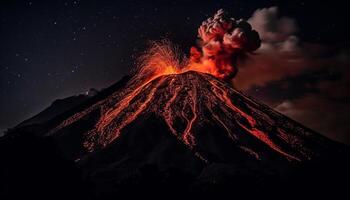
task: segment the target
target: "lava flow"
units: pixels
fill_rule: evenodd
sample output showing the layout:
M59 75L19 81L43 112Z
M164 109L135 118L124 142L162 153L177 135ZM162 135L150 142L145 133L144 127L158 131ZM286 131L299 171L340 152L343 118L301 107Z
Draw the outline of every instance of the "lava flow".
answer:
M152 115L156 116L159 121L165 123L168 129L164 133L168 132L192 150L199 157L203 160L208 161L213 153L208 151L203 138L206 131L211 131L212 137L220 136L228 139L235 146L248 154L255 159L261 160L267 152L284 158L291 161L298 161L310 158L311 154L300 132L290 129L287 122L284 126L278 121L279 115L271 111L267 113L261 111L264 107L234 89L227 81L232 79L237 72L236 62L240 55L254 51L260 46L260 40L258 35L246 21L228 18L223 11L219 10L214 17L203 22L198 31L201 42L199 46L191 48L190 58L181 55L177 47L166 41L156 43L141 57L139 65L132 78L125 87L106 98L97 102L88 108L73 115L51 130L49 134L53 134L86 118L93 113L98 113L98 117L93 120L92 128L83 132L85 137L84 146L89 152L106 147L122 135L127 133L136 122L142 120L146 121Z

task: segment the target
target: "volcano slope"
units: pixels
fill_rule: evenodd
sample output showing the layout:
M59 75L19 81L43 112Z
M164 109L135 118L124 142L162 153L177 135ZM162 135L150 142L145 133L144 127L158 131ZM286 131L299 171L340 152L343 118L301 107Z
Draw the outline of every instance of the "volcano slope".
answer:
M291 193L320 191L330 191L327 183L341 178L348 179L347 163L349 152L347 147L332 141L309 129L234 89L228 84L208 74L192 71L182 73L158 76L146 81L132 79L97 95L92 100L65 113L41 125L40 131L34 133L41 137L52 138L66 158L73 160L82 171L85 178L94 184L95 194L99 197L111 197L123 194L131 195L138 191L145 193L152 192L157 188L158 193L175 191L196 194L222 194L231 193L252 195L251 191L259 191L259 194L274 194L286 192ZM345 190L340 185L337 190ZM26 129L22 126L19 133Z

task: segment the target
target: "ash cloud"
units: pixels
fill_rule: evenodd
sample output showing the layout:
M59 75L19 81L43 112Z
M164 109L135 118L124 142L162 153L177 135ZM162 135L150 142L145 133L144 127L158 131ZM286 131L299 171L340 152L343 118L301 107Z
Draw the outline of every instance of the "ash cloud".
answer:
M350 50L342 50L338 54L330 58L328 64L324 68L332 66L330 73L338 74L339 78L332 80L333 79L320 80L312 86L316 92L309 92L300 97L292 99L284 99L274 108L282 113L287 115L292 118L303 123L309 127L335 140L350 144L350 126L348 122L350 115L350 93L348 89L350 85Z
M195 48L191 48L191 58L192 62L199 63L201 68L204 68L212 74L222 79L229 80L233 78L237 72L237 60L239 55L255 51L260 47L260 38L258 33L254 30L248 22L242 19L237 20L229 17L221 8L214 16L209 18L202 23L198 30L200 52Z
M248 52L256 50L260 45L260 40L259 35L254 29L253 31L250 24L242 19L236 20L233 18L229 18L223 9L219 9L213 18L211 17L202 23L198 30L198 35L202 42L202 46L204 54L207 48L210 53L210 48L211 44L219 43L220 49L228 51L228 53L234 51L244 51ZM210 56L214 54L208 53L207 55Z
M269 82L279 80L287 76L293 76L301 73L313 63L313 56L308 49L309 47L303 45L300 40L296 35L298 28L294 19L286 17L278 17L278 7L272 7L257 10L248 21L258 32L262 41L261 47L256 51L256 55L253 55L243 63L240 63L240 72L237 76L234 81L236 87L245 90L247 90L255 86L264 86ZM251 77L248 79L245 77Z
M240 71L233 81L236 88L240 89L253 96L258 95L255 91L257 87L261 91L269 91L268 94L259 94L260 97L266 96L267 104L284 114L333 139L350 144L350 126L348 122L350 110L350 93L348 89L350 85L350 53L349 49L340 48L306 42L297 36L300 29L294 19L287 17L279 17L279 11L277 7L257 9L248 21L259 34L262 42L261 47L243 63L239 63ZM293 87L301 88L296 95ZM279 84L281 87L274 87ZM293 94L289 96L285 94Z

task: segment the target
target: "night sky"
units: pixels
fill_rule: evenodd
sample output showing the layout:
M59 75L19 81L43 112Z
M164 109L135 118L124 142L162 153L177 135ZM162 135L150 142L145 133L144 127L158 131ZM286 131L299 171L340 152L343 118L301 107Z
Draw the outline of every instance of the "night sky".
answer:
M51 104L54 100L85 92L90 88L102 89L116 82L134 66L135 58L146 49L149 41L167 38L181 46L184 52L188 52L190 47L195 44L198 26L208 17L215 13L219 8L223 8L234 17L248 19L259 24L263 15L270 23L261 31L280 33L285 38L262 38L267 45L285 44L288 54L287 58L278 55L286 54L279 49L274 51L262 49L257 57L244 63L252 67L244 68L238 76L236 87L285 114L331 138L350 144L350 126L348 122L350 107L350 95L348 91L350 66L349 40L350 32L348 25L349 13L344 3L301 1L221 1L200 1L196 2L180 1L127 1L123 3L116 1L11 1L0 1L0 131L3 131L36 114ZM279 12L273 17L273 10L260 10L260 15L256 15L255 19L250 19L257 9L267 8L278 7ZM290 42L290 38L298 42ZM272 55L279 57L272 59ZM264 73L269 76L259 75Z

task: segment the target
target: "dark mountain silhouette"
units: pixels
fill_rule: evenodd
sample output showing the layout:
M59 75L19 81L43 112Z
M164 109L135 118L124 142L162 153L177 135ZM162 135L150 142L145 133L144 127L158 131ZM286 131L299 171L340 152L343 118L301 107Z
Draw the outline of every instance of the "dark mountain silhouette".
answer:
M75 195L86 195L91 198L127 197L171 194L170 198L184 195L198 197L216 197L227 195L234 197L268 196L272 198L284 194L284 199L302 194L314 196L330 195L334 196L346 193L346 185L340 181L349 181L348 165L349 155L348 147L326 138L234 89L226 83L210 75L197 72L190 71L185 73L160 76L142 83L137 79L125 77L119 82L72 108L34 126L23 124L12 130L0 141L6 156L2 157L5 169L0 170L5 173L9 182L15 180L21 183L21 178L35 178L27 169L32 169L36 177L51 177L42 181L56 187L67 182L69 188L63 188L61 194L70 193L71 186L78 185ZM12 184L3 184L12 187L7 191L14 191ZM92 189L93 196L84 191ZM48 191L55 193L60 193L54 189Z
M78 96L73 96L62 99L55 100L50 106L38 114L33 117L29 119L24 121L18 125L18 129L20 127L37 124L41 124L46 122L46 121L51 119L58 115L59 115L72 108L82 103L90 97L86 95L76 95Z

